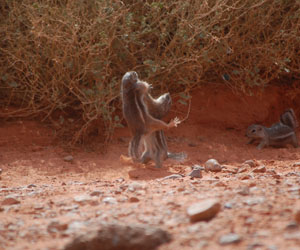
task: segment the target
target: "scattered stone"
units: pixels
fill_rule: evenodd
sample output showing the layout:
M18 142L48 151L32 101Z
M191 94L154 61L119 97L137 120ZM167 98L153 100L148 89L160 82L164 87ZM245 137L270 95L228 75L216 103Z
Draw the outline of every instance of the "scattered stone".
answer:
M227 186L224 182L220 181L219 181L215 183L215 186L218 187L227 187Z
M76 211L79 207L79 205L75 204L76 205L72 205L64 207L59 211L66 211L67 212L72 211Z
M44 206L40 204L38 204L34 206L34 209L37 210L43 210L44 208Z
M200 167L193 167L193 170L187 175L190 176L193 178L202 178L202 175Z
M117 179L116 178L115 182L120 183L124 182L125 180L125 179L121 177Z
M295 221L290 221L292 222L288 223L285 229L288 230L295 230L299 228L299 226L297 222Z
M6 196L4 200L3 200L1 204L4 205L9 205L7 206L13 205L20 204L20 201L15 198L16 197L10 196Z
M216 215L219 211L221 207L221 205L218 200L214 199L209 199L198 203L192 204L192 205L188 207L187 212L191 222L204 221L208 221L215 217Z
M256 221L251 217L247 218L245 221L245 225L251 225Z
M232 168L230 169L225 169L221 170L225 173L236 174L237 174L239 169L240 168Z
M250 206L251 206L264 203L265 201L265 197L258 196L256 197L251 197L244 201L244 203L245 203Z
M254 171L251 172L256 173L265 173L266 171L266 169L264 165L260 166L252 170Z
M239 179L243 180L247 180L252 178L252 176L248 174L244 174L240 176Z
M228 209L232 209L233 208L233 204L229 202L228 202L224 204L224 208Z
M121 249L124 250L139 249L148 250L157 249L159 245L170 242L171 241L171 237L169 233L161 229L147 226L132 226L115 224L107 225L102 225L100 229L95 231L88 232L79 236L74 239L64 247L64 250L88 250L92 249L113 250Z
M75 158L71 155L67 155L69 156L66 156L62 159L67 162L72 162L74 159Z
M243 165L247 165L251 167L252 168L256 166L256 163L252 160L246 160L243 164Z
M251 250L264 247L265 246L261 243L257 242L253 243L252 243L247 246L247 250Z
M270 246L268 246L267 250L278 250L278 247L274 245Z
M299 225L300 223L300 210L298 210L299 211L296 211L295 216L295 220Z
M247 171L247 167L245 166L241 166L238 170L237 174L238 173L242 173Z
M146 189L146 185L143 183L138 182L134 182L128 185L128 190L132 192L136 191L137 190L142 190Z
M300 166L300 162L297 162L293 164L292 167L299 167Z
M246 196L250 194L250 190L248 186L242 186L244 187L240 187L238 191L236 192L241 195Z
M176 179L183 178L184 176L180 174L173 174L168 176L167 176L160 179L162 182L163 180Z
M96 191L98 190L94 191L91 193L90 192L90 196L97 196L97 197L102 195L104 193L101 191Z
M106 197L101 201L107 204L117 204L118 203L116 199L113 197Z
M298 230L296 231L295 231L291 233L286 233L284 234L284 238L287 240L295 240L299 241L300 237L300 231Z
M136 197L131 197L129 198L129 202L135 203L133 202L139 202L139 199Z
M276 179L280 179L282 177L273 169L269 169L271 170L267 170L266 173L270 175L274 178Z
M114 195L115 194L117 195L122 194L122 190L120 189L118 189L114 191Z
M208 171L214 172L218 172L222 171L222 167L221 166L218 162L217 160L213 159L209 159L209 160L205 162L205 170Z
M33 188L38 187L34 184L30 184L26 187L29 188Z
M60 231L64 231L68 229L68 224L59 223L58 221L52 221L52 223L51 221L47 227L47 231L50 233L56 233Z
M197 147L197 144L192 142L189 142L188 145L190 147Z
M85 205L87 204L92 205L94 206L99 204L99 203L96 199L92 198L88 195L81 195L74 197L74 201L79 204L81 205Z
M250 189L252 187L255 187L257 184L254 182L250 182L249 185Z
M226 245L240 242L241 241L241 237L237 234L233 233L229 233L229 234L221 236L219 240L219 244L222 245Z

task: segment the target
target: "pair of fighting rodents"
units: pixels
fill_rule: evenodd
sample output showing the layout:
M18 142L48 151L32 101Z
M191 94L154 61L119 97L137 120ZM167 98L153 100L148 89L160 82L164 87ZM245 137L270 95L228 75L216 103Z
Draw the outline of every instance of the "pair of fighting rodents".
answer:
M130 71L123 76L121 86L121 94L123 106L123 115L133 136L129 144L128 152L130 157L132 158L134 162L146 163L153 159L157 168L161 167L162 163L165 159L170 158L180 161L185 159L186 157L185 153L172 153L168 151L168 149L165 135L163 130L178 126L181 121L176 117L168 123L161 120L162 118L166 116L170 109L172 102L170 94L166 93L155 99L150 95L149 90L152 87L148 83L139 79L138 74L134 71ZM141 141L145 145L142 153L139 152L141 147Z

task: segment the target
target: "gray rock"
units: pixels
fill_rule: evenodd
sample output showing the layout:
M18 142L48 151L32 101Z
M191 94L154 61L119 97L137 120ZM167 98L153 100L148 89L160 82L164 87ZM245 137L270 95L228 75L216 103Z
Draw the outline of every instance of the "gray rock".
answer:
M233 204L229 202L228 202L224 204L224 208L228 209L232 209L233 208Z
M103 203L112 204L117 204L118 203L116 199L113 197L105 197L102 201Z
M99 203L95 197L91 197L88 195L77 195L79 196L75 196L74 199L75 202L81 205L87 205L85 204L94 205L98 205Z
M74 159L75 158L71 155L67 155L69 156L66 156L62 159L67 162L72 162Z
M201 169L199 168L195 168L187 175L190 176L193 178L202 178L202 176Z
M187 208L187 213L191 222L204 221L208 221L214 217L215 217L218 212L220 211L221 205L218 200L214 199L210 199L197 203L193 204Z
M101 225L100 230L88 232L79 236L74 239L64 247L64 250L94 250L98 249L105 250L140 250L138 249L149 250L155 249L160 245L171 241L171 237L169 233L161 229L157 228L142 226L138 226L114 224L110 224L106 225Z
M250 206L251 206L264 203L266 199L264 197L260 196L255 196L257 197L251 197L244 201L244 203L245 203Z
M213 159L209 159L209 160L205 162L205 170L208 171L214 172L218 172L222 171L222 167L221 166L218 162L217 160Z
M146 184L138 182L134 182L128 185L128 190L132 192L136 191L137 190L142 190L146 189Z
M219 244L224 245L230 244L237 243L241 241L241 237L237 234L233 233L229 233L231 234L228 234L221 236L219 240Z
M246 196L250 194L250 190L248 186L242 186L244 187L240 187L237 192L237 193L241 195Z
M176 179L184 178L183 177L183 175L179 174L173 174L171 175L170 175L160 179L161 180Z

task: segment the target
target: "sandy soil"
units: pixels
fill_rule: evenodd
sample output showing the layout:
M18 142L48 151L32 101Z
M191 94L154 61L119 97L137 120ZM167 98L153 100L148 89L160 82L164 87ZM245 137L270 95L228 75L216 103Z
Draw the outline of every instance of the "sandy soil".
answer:
M173 239L170 243L163 245L158 249L300 249L300 218L296 217L300 210L300 148L266 148L260 151L253 145L246 145L245 129L252 123L260 123L268 125L278 121L279 113L294 104L283 101L283 90L272 88L258 97L247 97L234 94L230 89L211 87L194 91L189 119L178 127L167 132L169 149L176 152L185 151L189 157L183 164L167 159L162 169L155 169L152 164L145 166L128 164L120 161L120 155L126 155L130 134L126 128L117 130L112 143L104 150L98 142L99 138L95 137L94 144L71 148L54 137L54 131L37 121L0 121L0 166L2 170L0 182L0 249L61 249L76 235L84 232L99 222L120 222L131 225L138 224L150 225L164 229L172 235ZM198 202L215 197L221 205L221 211L209 222L191 223L187 214L187 208ZM202 178L191 178L187 176L194 165L202 165L210 158L217 159L224 168L218 173L202 171ZM219 238L232 232L239 236L239 242L223 245ZM184 117L187 108L174 103L170 117ZM177 179L161 179L175 173L184 175ZM253 160L256 166L242 165L246 160ZM255 172L264 165L266 170ZM69 155L74 159L68 162Z

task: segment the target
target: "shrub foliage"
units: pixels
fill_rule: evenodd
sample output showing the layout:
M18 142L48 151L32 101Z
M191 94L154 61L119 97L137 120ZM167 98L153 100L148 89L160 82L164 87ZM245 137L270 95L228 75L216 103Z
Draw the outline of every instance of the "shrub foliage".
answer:
M79 141L86 135L96 131L103 134L103 141L109 140L114 128L121 124L119 94L121 77L127 70L134 70L155 85L159 92L169 89L173 93L185 93L200 84L214 82L221 82L245 93L255 86L264 87L275 79L285 79L300 78L300 0L208 0L204 1L158 0L87 0L76 1L66 0L3 0L0 4L0 103L4 107L1 117L14 117L37 116L52 122L61 134L72 133L73 142ZM10 106L16 106L13 110L4 108Z

